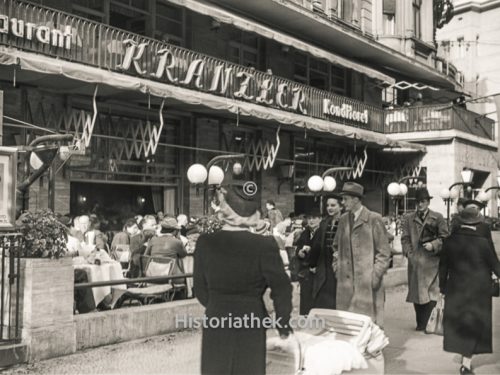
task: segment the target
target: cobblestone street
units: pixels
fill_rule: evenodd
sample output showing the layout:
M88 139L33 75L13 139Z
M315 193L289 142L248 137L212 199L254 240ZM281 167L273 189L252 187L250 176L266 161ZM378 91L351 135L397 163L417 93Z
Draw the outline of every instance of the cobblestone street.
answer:
M34 374L199 374L200 346L201 335L199 331L185 331L179 333L164 335L141 340L92 349L68 356L16 367L6 371L6 375ZM458 355L442 352L442 337L414 331L414 312L411 304L405 303L406 287L398 287L388 291L386 305L386 332L390 340L390 346L385 350L386 374L458 374L459 363L460 359ZM472 362L477 374L500 374L500 299L494 299L494 354L474 357Z

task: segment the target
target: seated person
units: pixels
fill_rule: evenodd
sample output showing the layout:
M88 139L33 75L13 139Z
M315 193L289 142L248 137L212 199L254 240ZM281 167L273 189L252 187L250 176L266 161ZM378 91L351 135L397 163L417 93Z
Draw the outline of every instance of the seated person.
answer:
M184 247L182 241L177 237L180 228L175 218L167 217L160 222L161 228L160 233L155 237L151 238L147 246L145 254L146 255L157 257L168 257L176 259L176 260L172 274L177 275L184 273L181 259L188 255Z
M144 237L135 219L129 219L125 224L126 231L129 236L130 243L129 247L130 255L130 262L129 271L127 277L131 278L135 278L141 276L141 265L140 261L142 256L144 252Z

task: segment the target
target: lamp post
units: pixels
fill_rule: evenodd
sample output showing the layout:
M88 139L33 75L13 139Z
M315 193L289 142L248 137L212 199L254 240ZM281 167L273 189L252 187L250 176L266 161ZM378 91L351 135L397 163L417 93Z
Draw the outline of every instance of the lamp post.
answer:
M408 192L408 188L405 183L393 182L388 185L387 191L389 194L394 204L394 211L395 231L395 235L399 234L398 233L397 217L398 213L398 208L399 199L403 198L407 193Z
M426 178L423 176L404 176L398 180L398 184L400 185L400 189L406 191L404 195L403 193L403 197L407 195L408 189L408 188L405 182L409 180L418 180L418 187L421 187L423 184L422 180ZM404 200L404 206L403 208L405 214L407 209L406 204L406 200Z
M500 176L497 176L497 186L492 186L488 188L484 191L480 191L476 197L476 199L480 201L485 202L489 201L492 197L491 193L488 193L492 190L500 190ZM485 213L486 207L486 205L484 208L484 215L486 212Z
M233 154L229 155L219 155L213 158L208 162L206 168L204 165L197 163L192 165L188 168L187 175L189 182L197 187L203 186L203 214L207 216L208 210L208 190L220 185L224 179L224 171L216 165L216 162L240 159L244 158L245 154ZM234 172L238 174L242 172L241 164L236 163L233 167Z
M462 186L467 187L467 190L471 189L470 185L471 185L473 177L473 171L469 169L464 168L461 172L462 182L456 182L451 185L448 189L445 188L440 191L440 196L445 202L447 206L447 223L449 227L450 221L450 207L451 203L454 199L459 198L460 192L452 188L456 186ZM465 191L464 194L465 197Z
M315 195L321 191L330 192L334 191L337 185L335 178L331 176L334 172L343 171L349 171L354 168L348 167L332 167L323 172L322 176L314 175L309 178L307 183L309 190L315 194Z

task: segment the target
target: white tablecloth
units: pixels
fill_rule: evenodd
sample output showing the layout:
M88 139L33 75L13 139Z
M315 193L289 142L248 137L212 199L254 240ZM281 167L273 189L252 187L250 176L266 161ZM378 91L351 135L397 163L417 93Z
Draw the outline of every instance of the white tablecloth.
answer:
M89 282L107 281L114 280L120 280L124 279L121 264L118 262L114 261L109 263L104 263L100 265L84 264L74 264L74 268L85 270L87 274ZM111 286L97 287L92 288L96 306L109 294L111 293L111 288L127 289L125 284Z
M186 274L193 273L194 257L190 253L189 255L183 258L183 261L184 271ZM187 297L190 298L192 297L193 279L193 278L189 277L191 278L186 278L187 293Z

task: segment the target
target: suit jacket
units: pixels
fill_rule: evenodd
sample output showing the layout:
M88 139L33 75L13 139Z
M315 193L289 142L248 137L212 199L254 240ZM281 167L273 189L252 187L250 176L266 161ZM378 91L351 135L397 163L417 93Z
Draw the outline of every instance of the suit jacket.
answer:
M408 258L408 289L407 302L419 304L425 304L431 301L436 301L439 296L438 279L439 256L441 251L443 241L448 235L448 230L446 222L442 215L430 209L423 223L416 212L409 213L403 218L401 226L401 242L403 254ZM422 245L427 242L432 244L432 251L427 251ZM434 237L429 236L433 233Z
M334 250L338 250L337 289L337 309L368 315L378 324L383 326L383 314L385 295L383 284L383 277L390 265L391 248L388 241L387 232L382 217L378 213L372 212L363 206L361 212L351 228L348 212L340 217L338 229L334 241Z

